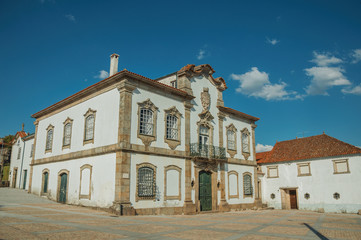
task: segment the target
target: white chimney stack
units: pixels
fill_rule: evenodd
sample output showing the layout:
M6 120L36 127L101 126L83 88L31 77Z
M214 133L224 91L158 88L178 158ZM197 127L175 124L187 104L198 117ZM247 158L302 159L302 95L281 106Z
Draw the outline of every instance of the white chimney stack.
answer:
M114 53L110 56L111 61L110 62L110 67L109 76L111 76L118 72L118 61L119 55Z

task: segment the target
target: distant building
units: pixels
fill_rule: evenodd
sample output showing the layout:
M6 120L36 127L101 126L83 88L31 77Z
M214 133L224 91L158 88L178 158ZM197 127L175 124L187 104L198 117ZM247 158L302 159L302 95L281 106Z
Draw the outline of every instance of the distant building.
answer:
M22 131L17 132L13 141L11 158L10 165L10 173L9 175L10 187L23 189L28 190L30 175L30 166L33 154L34 134L28 134L22 130Z
M176 72L155 80L137 74L124 69L118 73L118 55L113 54L111 58L110 77L99 82L33 115L36 127L34 144L35 148L31 174L31 192L64 203L103 207L110 207L123 214L189 214L204 211L227 211L231 209L250 208L258 203L257 179L255 147L255 131L257 118L224 106L222 93L227 87L223 78L213 78L214 69L209 65L188 65Z
M12 144L3 142L3 139L0 139L0 186L8 186L9 167L10 163L11 151L11 145Z
M319 211L357 213L361 208L361 149L324 134L320 135L284 141L276 143L273 149L269 152L257 153L257 162L259 165L259 175L262 185L262 195L263 203L278 209L297 209Z

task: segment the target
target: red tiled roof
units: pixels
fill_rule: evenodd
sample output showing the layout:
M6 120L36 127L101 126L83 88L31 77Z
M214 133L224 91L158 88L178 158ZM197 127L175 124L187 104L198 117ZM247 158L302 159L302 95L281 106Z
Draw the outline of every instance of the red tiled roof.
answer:
M260 118L255 117L244 113L228 107L221 106L217 106L219 110L227 113L233 114L240 117L248 119L254 121L258 121Z
M123 75L125 76L129 76L137 78L154 85L154 86L158 86L178 94L185 97L194 98L194 97L189 95L187 92L159 82L135 73L129 71L125 69L111 76L92 85L66 98L40 111L32 115L32 117L37 118L43 115L56 109L57 108L65 105L73 99L79 97L83 95L85 96L88 92L94 89L100 88L100 86L105 85L114 78L114 77Z
M257 163L271 163L288 161L292 161L317 158L339 156L344 155L361 154L361 149L332 137L325 134L308 137L284 141L276 143L272 150L268 152L258 153L256 155Z

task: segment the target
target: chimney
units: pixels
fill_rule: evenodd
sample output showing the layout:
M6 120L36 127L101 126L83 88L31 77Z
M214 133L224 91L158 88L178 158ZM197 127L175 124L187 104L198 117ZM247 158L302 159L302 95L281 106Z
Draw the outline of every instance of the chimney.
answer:
M110 62L110 67L109 76L111 76L118 72L118 61L119 55L114 53L110 56L111 61Z
M24 123L22 123L22 131L24 131Z

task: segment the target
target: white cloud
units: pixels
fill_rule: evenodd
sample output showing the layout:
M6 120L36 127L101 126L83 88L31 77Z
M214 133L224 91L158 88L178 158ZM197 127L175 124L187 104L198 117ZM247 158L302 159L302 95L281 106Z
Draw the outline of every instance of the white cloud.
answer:
M108 77L109 75L110 74L106 71L104 70L100 70L98 75L94 76L94 78L104 79Z
M268 43L273 44L271 45L275 45L280 42L279 40L275 39L270 39L267 37L266 39Z
M252 67L250 71L243 74L231 74L231 79L240 81L240 86L236 90L236 91L248 96L250 96L258 98L262 98L268 100L286 100L297 99L302 98L296 92L292 91L288 91L284 88L288 85L283 82L272 84L269 80L269 75L265 72L260 72L257 67Z
M315 50L313 53L314 57L315 58L310 61L316 63L317 66L322 66L320 67L328 66L334 64L339 64L343 62L340 58L337 58L333 56L329 53L317 53Z
M335 86L342 86L351 85L351 83L343 74L345 71L340 67L313 67L311 68L305 69L306 73L307 76L311 77L311 82L309 86L307 86L306 90L307 94L312 95L328 95L327 90L332 87Z
M361 62L361 49L357 49L353 50L353 51L351 55L353 59L353 60L350 62L354 64L359 62L360 60Z
M206 52L204 49L200 49L198 54L197 57L198 60L202 60L205 56Z
M271 151L273 148L273 146L269 145L265 145L257 143L256 147L256 151L257 153L260 152L264 152Z
M70 21L75 22L76 20L74 16L70 14L65 15L65 17Z
M343 92L341 93L348 94L361 95L361 84L357 86L356 86L352 88L352 87L345 88L341 90Z

